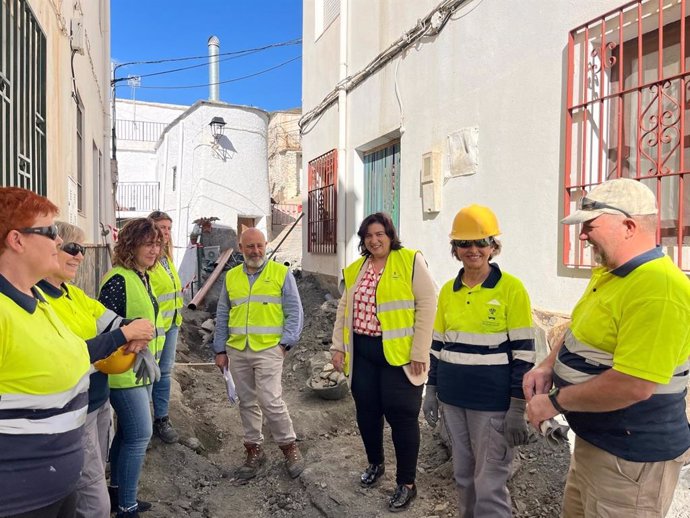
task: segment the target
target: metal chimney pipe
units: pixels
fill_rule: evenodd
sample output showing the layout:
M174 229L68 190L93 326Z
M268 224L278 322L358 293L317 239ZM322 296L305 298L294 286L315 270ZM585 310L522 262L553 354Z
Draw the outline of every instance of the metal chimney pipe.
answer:
M216 36L211 36L208 40L209 72L209 101L219 101L219 69L218 58L220 42Z

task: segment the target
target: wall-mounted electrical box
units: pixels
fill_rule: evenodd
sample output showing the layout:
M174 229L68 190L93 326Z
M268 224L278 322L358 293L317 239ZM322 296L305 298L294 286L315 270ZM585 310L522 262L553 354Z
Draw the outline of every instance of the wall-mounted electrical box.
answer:
M70 40L71 49L75 52L79 53L80 55L84 55L85 51L85 32L83 24L83 20L81 17L71 19L70 26L71 33Z
M422 155L422 165L420 182L421 184L423 212L428 213L440 212L442 201L441 184L442 180L441 175L441 154L435 150Z

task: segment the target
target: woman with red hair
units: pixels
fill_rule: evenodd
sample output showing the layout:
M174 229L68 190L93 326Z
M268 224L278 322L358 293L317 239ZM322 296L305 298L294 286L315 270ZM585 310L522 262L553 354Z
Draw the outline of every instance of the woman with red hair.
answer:
M45 198L25 189L9 187L0 189L0 486L0 517L29 516L36 518L71 518L75 515L76 497L75 490L83 462L81 442L88 404L89 371L90 361L86 344L61 321L34 285L58 268L58 248L62 243L54 222L59 209Z

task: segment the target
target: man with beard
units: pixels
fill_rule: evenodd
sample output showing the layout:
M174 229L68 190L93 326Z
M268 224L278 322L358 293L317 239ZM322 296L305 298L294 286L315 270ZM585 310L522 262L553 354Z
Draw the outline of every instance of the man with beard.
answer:
M657 208L655 195L640 182L630 179L614 179L595 187L582 201L580 209L561 221L565 224L582 224L578 239L589 242L600 266L593 269L591 282L572 312L572 322L563 339L543 362L524 377L523 384L530 423L538 429L541 422L562 412L577 435L563 500L563 517L639 516L662 517L668 512L681 467L690 455L690 431L685 411L690 349L690 280L656 244Z
M241 233L239 247L245 261L228 272L219 298L213 347L216 354L215 364L222 370L228 367L236 384L247 459L237 474L240 479L252 479L267 459L263 449L262 421L265 417L272 436L285 455L287 472L293 478L299 476L306 466L296 443L296 435L282 393L281 377L284 357L299 339L303 324L303 310L295 279L286 266L266 259L266 238L259 229L250 228Z

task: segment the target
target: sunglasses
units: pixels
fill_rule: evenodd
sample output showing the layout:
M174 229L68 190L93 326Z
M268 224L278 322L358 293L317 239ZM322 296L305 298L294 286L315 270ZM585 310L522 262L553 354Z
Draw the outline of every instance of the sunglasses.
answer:
M630 214L623 210L617 207L601 202L584 198L583 198L580 205L580 209L586 211L591 211L605 209L611 209L619 212L630 218Z
M474 246L478 248L483 248L488 247L493 245L493 239L489 238L484 238L477 240L453 240L452 242L453 246L460 248L470 248Z
M74 242L70 242L65 244L61 247L61 250L70 255L75 257L80 253L85 256L86 249L84 246Z
M55 224L50 226L38 227L29 227L18 229L19 232L25 234L35 234L47 237L52 240L56 240L59 235L58 228Z

